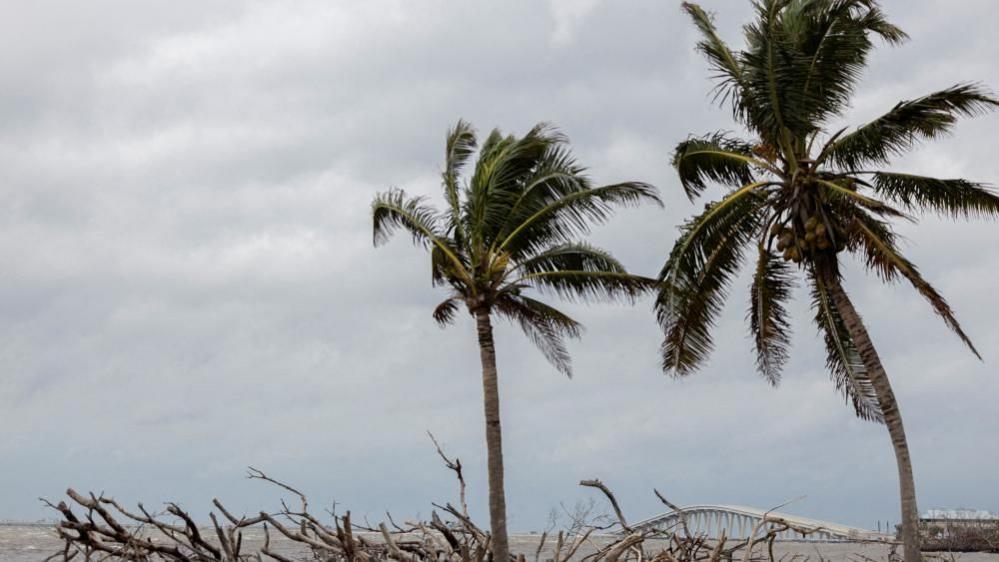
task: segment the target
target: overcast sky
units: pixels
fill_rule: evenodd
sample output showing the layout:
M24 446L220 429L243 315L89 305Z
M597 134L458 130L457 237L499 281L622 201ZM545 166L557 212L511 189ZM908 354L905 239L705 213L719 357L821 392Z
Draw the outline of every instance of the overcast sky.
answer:
M466 467L474 511L486 514L480 368L473 324L465 314L448 331L437 328L429 314L442 295L429 284L428 257L401 236L377 251L371 246L370 199L392 185L438 199L445 130L461 117L485 134L494 127L520 134L542 119L559 125L596 181L644 180L660 187L667 207L624 211L592 237L640 274L657 273L675 238L677 223L702 207L685 200L667 160L674 145L689 134L736 128L727 111L711 105L708 65L692 50L697 36L676 1L612 3L589 0L494 2L265 2L96 0L89 2L7 2L0 30L0 518L35 519L49 515L36 498L57 498L66 487L107 492L127 503L175 500L202 514L216 495L238 510L275 508L276 494L243 476L249 464L362 515L429 515L430 502L455 499L455 486L424 433L429 429ZM745 318L748 279L742 275L718 328L716 353L698 377L671 380L658 369L659 334L648 299L633 306L567 306L588 328L572 349L577 377L569 381L555 372L515 328L501 323L497 332L511 529L542 529L552 508L591 496L578 480L599 476L615 490L633 520L661 512L653 486L678 503L741 504L765 508L805 494L785 511L862 526L898 519L895 462L885 428L857 420L831 384L804 293L795 300L794 356L780 388L771 389L754 371ZM999 322L999 231L994 223L956 224L928 217L917 226L901 225L909 255L947 296L986 360L978 362L908 286L886 287L852 266L847 281L891 375L907 425L921 507L965 506L999 510ZM999 48L993 29L999 10L995 0L891 0L884 8L913 38L901 48L879 48L842 125L862 123L906 99L972 79L999 89ZM896 161L899 170L999 183L995 138L999 114L961 123L953 136ZM704 0L729 42L741 46L740 27L751 15L748 1Z

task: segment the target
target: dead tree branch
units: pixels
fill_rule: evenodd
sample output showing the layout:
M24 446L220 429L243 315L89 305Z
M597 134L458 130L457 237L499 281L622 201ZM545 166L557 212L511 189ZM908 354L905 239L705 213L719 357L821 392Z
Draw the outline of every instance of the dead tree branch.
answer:
M613 493L598 479L592 479L590 480L583 480L579 482L580 486L597 488L603 492L610 502L614 511L623 530L629 532L633 531L627 523L620 507Z

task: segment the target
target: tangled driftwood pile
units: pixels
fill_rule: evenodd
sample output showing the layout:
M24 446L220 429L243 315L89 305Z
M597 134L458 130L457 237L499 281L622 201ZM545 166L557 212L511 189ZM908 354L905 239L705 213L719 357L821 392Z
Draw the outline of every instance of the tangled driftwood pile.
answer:
M931 525L924 533L928 536L924 540L922 547L924 552L978 552L999 553L999 521L983 521L969 526L963 526L959 523L951 526Z
M112 498L67 490L68 501L48 505L62 514L56 530L65 547L48 560L96 560L228 562L275 560L281 562L492 562L489 534L471 520L465 499L465 485L460 460L450 460L438 447L438 452L448 468L455 472L459 486L459 506L435 504L430 520L397 525L391 518L375 527L353 521L349 511L341 515L327 513L320 517L312 514L306 494L251 467L248 478L269 482L298 498L295 508L282 501L281 509L272 513L263 512L251 517L234 515L217 499L212 500L215 510L210 515L211 527L200 527L189 514L176 504L167 504L164 512L152 512L140 503L135 510L127 509ZM758 528L760 538L736 541L708 539L691 533L683 523L671 530L638 531L629 526L612 492L598 480L584 480L579 484L601 490L610 502L621 532L610 540L594 541L595 535L609 527L597 524L599 518L573 517L565 529L540 535L532 562L708 562L773 559L773 541L780 532L790 529L807 534L813 530L797 529L781 518L766 518L766 529ZM246 533L263 529L263 543L249 548ZM280 536L286 545L278 551L272 537ZM526 562L526 554L519 554L509 562ZM288 541L302 554L288 554ZM657 496L672 509L676 508L657 492Z

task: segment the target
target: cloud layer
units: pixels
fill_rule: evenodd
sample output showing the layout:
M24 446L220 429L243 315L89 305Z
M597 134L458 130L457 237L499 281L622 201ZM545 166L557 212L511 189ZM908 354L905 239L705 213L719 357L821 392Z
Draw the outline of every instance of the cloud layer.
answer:
M428 315L439 297L429 285L426 258L402 237L378 251L371 248L369 205L373 193L393 185L437 198L445 129L462 116L481 128L521 132L542 119L559 124L597 181L636 179L660 185L668 208L626 211L593 236L642 274L658 271L683 217L698 209L682 196L666 156L685 135L736 127L709 99L709 70L693 49L696 34L675 3L538 2L134 2L103 0L80 7L61 2L25 3L1 23L0 83L0 260L5 265L0 287L0 517L32 519L47 515L35 498L56 496L67 486L111 492L124 501L176 499L195 510L206 509L213 495L249 511L272 505L274 493L240 478L250 464L366 515L422 513L455 491L424 433L430 429L467 467L472 501L483 516L485 491L478 357L470 320L441 332ZM823 352L808 319L806 295L797 298L793 361L776 391L755 376L744 322L746 281L738 283L717 333L718 348L705 372L685 382L664 378L656 364L660 336L647 301L635 306L569 307L589 328L573 349L577 377L561 379L513 327L501 325L498 337L512 528L543 528L550 509L586 496L574 483L598 476L613 486L634 518L659 512L654 485L679 503L708 502L769 506L806 494L790 511L866 526L897 517L895 465L884 429L855 420L823 372ZM889 368L908 425L922 507L941 505L999 509L996 360L999 356L998 233L993 223L955 225L929 216L917 226L903 225L911 256L948 297L987 361L976 362L909 288L880 286L854 266L847 281ZM899 101L965 80L981 80L999 89L999 52L989 27L999 10L990 0L892 2L885 8L914 38L907 46L877 52L844 125L870 119ZM959 125L955 137L920 149L897 163L897 169L999 182L993 139L997 115ZM704 0L733 44L750 4Z

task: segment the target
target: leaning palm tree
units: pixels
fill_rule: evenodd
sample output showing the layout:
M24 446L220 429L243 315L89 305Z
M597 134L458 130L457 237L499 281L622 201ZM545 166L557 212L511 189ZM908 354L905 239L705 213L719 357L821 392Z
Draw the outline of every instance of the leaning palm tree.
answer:
M856 129L828 130L829 121L843 115L876 37L895 45L907 36L887 21L876 0L760 0L754 3L757 18L745 27L746 50L732 51L718 36L711 17L695 4L683 3L703 37L697 46L717 76L716 99L731 107L735 119L748 130L752 140L739 140L727 132L689 138L678 145L673 162L687 196L693 200L713 181L732 190L686 223L660 275L662 285L655 309L665 334L661 355L666 372L685 377L702 365L712 348L711 329L718 317L731 280L742 263L743 254L754 246L757 253L748 317L760 374L775 385L788 356L789 324L786 307L798 272L810 288L815 319L827 347L827 366L835 383L861 418L887 424L898 467L905 560L920 560L914 480L901 415L884 368L859 314L841 284L840 253L850 252L883 281L907 280L977 356L977 352L942 296L901 253L890 221L927 211L961 219L999 215L999 198L984 185L961 179L943 179L883 170L892 157L913 148L921 139L932 139L950 132L958 116L972 116L998 105L981 86L965 83L910 101L900 102L883 115Z
M545 124L538 125L521 138L503 135L496 129L484 140L471 176L460 186L459 172L477 149L476 135L469 124L460 120L447 136L442 183L446 205L442 213L397 189L376 196L373 203L374 244L382 243L399 227L410 233L416 243L430 250L432 284L447 287L450 295L433 310L433 317L442 327L451 324L462 304L475 319L482 367L493 561L509 560L506 524L499 400L492 322L494 313L518 324L556 369L571 377L570 359L564 340L580 336L581 325L569 316L535 298L535 292L576 300L630 300L655 286L654 280L631 275L611 254L577 240L591 225L608 219L615 205L660 202L654 187L633 181L594 188L567 148L566 138Z

